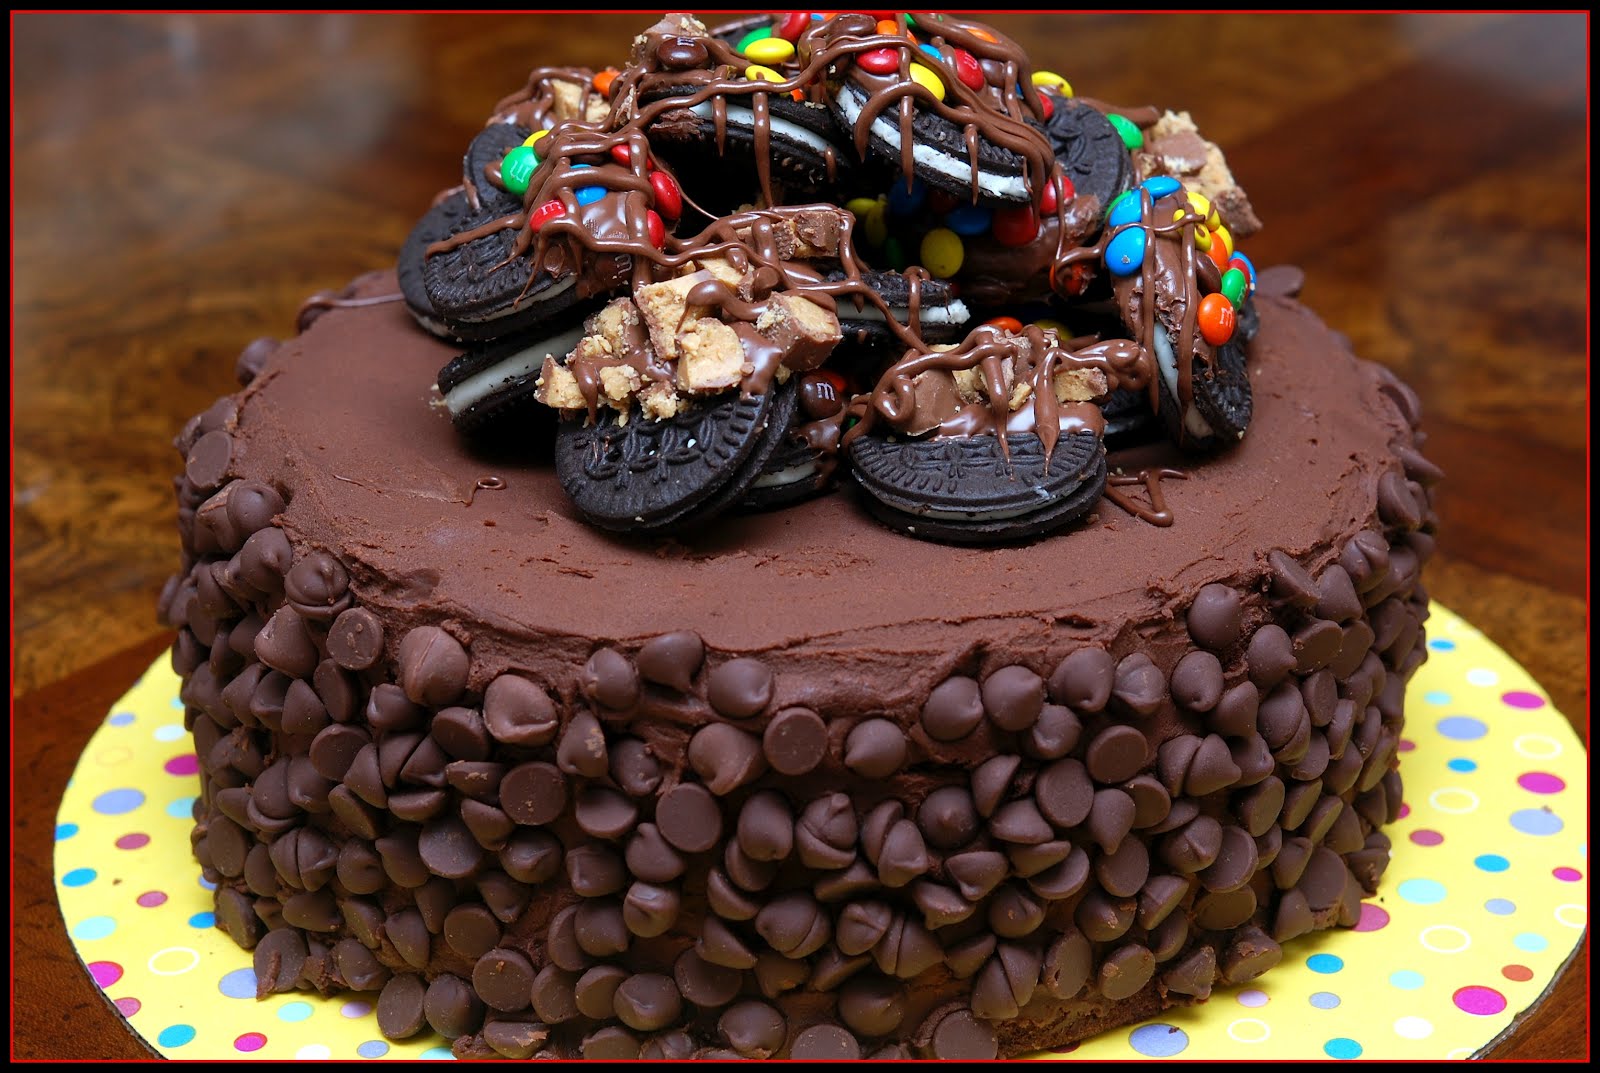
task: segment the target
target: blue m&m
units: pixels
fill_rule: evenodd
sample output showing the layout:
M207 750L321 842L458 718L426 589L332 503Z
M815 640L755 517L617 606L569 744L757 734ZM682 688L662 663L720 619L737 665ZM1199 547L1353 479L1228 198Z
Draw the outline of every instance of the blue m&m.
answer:
M1138 226L1129 226L1117 233L1107 245L1104 256L1107 267L1112 274L1119 276L1128 276L1137 273L1142 267L1147 239L1146 229Z
M1181 183L1176 179L1169 176L1154 176L1140 184L1141 188L1148 191L1153 202L1176 192L1181 189Z

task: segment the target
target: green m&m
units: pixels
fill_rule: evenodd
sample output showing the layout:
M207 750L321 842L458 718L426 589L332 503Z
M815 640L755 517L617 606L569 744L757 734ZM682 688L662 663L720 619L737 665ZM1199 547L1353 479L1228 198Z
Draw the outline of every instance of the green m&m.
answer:
M1116 130L1127 148L1131 151L1141 149L1144 144L1144 136L1138 127L1124 116L1114 113L1107 113L1106 118Z
M1230 268L1220 276L1220 291L1236 309L1240 307L1249 285L1248 277L1243 272L1236 268Z
M526 193L532 175L539 165L539 159L534 149L526 145L514 147L501 161L500 170L502 182L508 192L518 195Z

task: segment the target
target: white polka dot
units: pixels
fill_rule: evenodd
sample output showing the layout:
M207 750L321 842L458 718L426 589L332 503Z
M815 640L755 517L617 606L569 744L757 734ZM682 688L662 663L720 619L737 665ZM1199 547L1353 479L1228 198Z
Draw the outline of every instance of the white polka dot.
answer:
M177 740L183 737L186 733L182 725L178 723L164 724L154 730L153 735L156 741L168 742Z
M1496 685L1499 680L1497 673L1490 669L1484 668L1474 668L1467 671L1465 677L1469 684L1481 687L1490 687Z
M1473 1048L1467 1047L1460 1047L1452 1050L1446 1053L1445 1058L1453 1060L1470 1058L1477 1053Z
M1432 792L1428 799L1430 806L1437 811L1455 815L1469 814L1479 808L1479 800L1476 794L1469 790L1457 787L1444 787Z
M1451 954L1463 952L1471 946L1471 938L1464 930L1450 925L1433 925L1423 930L1419 936L1420 943L1427 949L1436 953Z
M331 1056L331 1051L328 1046L321 1044L308 1044L298 1049L295 1054L295 1058L299 1060L328 1060Z
M1242 1018L1234 1021L1227 1027L1228 1036L1237 1042L1251 1044L1263 1042L1271 1036L1271 1029L1264 1021L1254 1018Z
M1406 1039L1418 1040L1427 1038L1433 1034L1434 1030L1432 1023L1422 1017L1408 1016L1397 1019L1394 1024L1394 1029L1397 1034Z
M1526 734L1518 737L1512 743L1515 751L1524 757L1531 759L1550 759L1560 755L1564 749L1562 743L1551 737L1539 734Z
M1580 929L1586 927L1586 909L1583 905L1571 904L1562 904L1557 907L1554 912L1555 919L1566 927Z
M200 954L192 948L178 946L165 948L158 951L149 958L147 966L150 972L162 976L174 976L189 972L199 964Z

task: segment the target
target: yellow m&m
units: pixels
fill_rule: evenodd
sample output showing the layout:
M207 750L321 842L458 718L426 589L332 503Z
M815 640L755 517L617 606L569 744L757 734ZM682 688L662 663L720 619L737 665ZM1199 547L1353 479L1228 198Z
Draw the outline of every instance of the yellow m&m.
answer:
M937 228L929 231L920 244L920 257L922 266L936 278L945 279L952 277L959 271L964 259L964 245L956 233L946 228Z
M794 43L781 37L772 36L755 40L744 46L742 50L744 56L761 64L770 64L781 63L794 55L796 50Z
M946 92L945 87L941 80L932 70L921 64L914 63L909 66L909 74L913 81L930 91L938 101L944 101Z
M1073 97L1073 91L1069 82L1062 76L1054 72L1043 70L1032 72L1031 80L1033 85L1040 88L1053 89L1062 97Z
M745 69L744 77L750 81L763 80L774 83L780 83L785 80L783 75L768 67L758 64L753 64Z

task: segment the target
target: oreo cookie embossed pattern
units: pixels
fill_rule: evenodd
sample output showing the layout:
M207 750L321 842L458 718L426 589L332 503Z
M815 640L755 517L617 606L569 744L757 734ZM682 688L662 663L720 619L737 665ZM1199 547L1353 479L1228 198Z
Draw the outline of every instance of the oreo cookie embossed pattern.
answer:
M461 1057L996 1057L1063 1045L1266 973L1301 934L1353 923L1387 867L1406 679L1422 661L1437 470L1422 457L1417 396L1389 373L1363 362L1268 276L1223 256L1254 216L1184 116L1084 102L985 27L949 18L794 14L713 32L675 15L638 37L629 66L608 76L541 69L496 111L504 129L469 149L466 182L430 211L393 274L357 282L284 344L253 344L238 362L244 390L194 418L178 437L181 566L161 597L202 780L192 841L225 931L253 955L258 991L370 992L387 1036L438 1030ZM692 195L656 156L655 122L704 153L748 138L761 202L677 235ZM978 265L892 265L903 305L872 288L853 234L878 251L932 222L966 235L1014 246L1015 273ZM529 398L562 414L553 459L488 452L454 428L514 430ZM931 345L924 314L977 319L997 287L1030 301L1041 278L1053 304L1026 322L1004 311ZM854 208L783 200L849 176L891 190ZM1153 419L1117 425L1133 453L1105 455L1103 402L1145 399ZM899 349L844 352L848 321L873 307ZM865 507L815 494L851 466ZM428 413L417 387L440 368L445 415ZM783 136L812 152L791 166L772 159L784 114ZM1182 181L1155 169L1198 156ZM722 511L715 533L680 530Z

